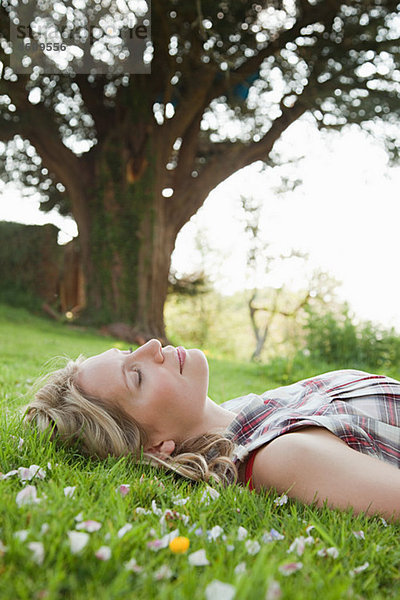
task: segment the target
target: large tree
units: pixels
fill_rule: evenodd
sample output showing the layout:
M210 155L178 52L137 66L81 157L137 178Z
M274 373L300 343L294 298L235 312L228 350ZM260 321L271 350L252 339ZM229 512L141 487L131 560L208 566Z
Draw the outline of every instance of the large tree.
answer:
M66 74L47 75L39 69L20 75L8 65L14 49L8 35L11 1L1 0L2 68L0 84L0 133L3 176L41 190L44 210L56 207L64 214L71 213L77 222L87 288L88 310L97 322L124 321L146 337L165 338L163 307L167 292L170 259L178 232L197 211L213 188L237 170L258 160L267 161L276 141L290 125L308 111L321 128L340 128L352 122L370 128L378 120L385 125L389 147L395 149L390 127L399 115L399 53L397 12L399 7L397 0L270 0L250 2L239 0L153 0L151 16L153 52L151 74L76 74L72 66ZM133 2L100 3L123 12Z

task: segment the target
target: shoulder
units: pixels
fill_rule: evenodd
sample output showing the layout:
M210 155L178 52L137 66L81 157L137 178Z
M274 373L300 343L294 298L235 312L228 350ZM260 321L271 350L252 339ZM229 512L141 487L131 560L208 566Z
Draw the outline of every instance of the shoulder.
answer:
M252 479L255 489L274 487L280 493L287 491L299 477L303 478L308 470L312 467L314 460L322 446L330 445L335 447L339 445L347 447L346 443L324 427L314 426L308 426L301 429L281 435L273 440L258 451L254 459Z

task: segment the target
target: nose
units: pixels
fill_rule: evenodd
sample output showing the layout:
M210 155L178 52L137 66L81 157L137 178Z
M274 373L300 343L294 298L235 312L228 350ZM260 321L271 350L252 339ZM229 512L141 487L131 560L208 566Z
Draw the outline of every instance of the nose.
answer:
M162 353L162 346L159 340L155 339L151 339L136 350L134 354L138 355L144 354L153 357L156 362L163 363L164 361L164 357Z

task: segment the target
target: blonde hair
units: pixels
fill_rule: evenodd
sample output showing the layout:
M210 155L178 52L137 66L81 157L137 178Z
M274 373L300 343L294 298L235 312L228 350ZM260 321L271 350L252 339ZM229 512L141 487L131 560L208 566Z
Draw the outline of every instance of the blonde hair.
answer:
M50 373L39 381L36 386L41 388L35 393L34 399L27 408L25 422L36 427L41 432L49 431L51 440L70 446L78 446L85 455L104 458L110 455L115 456L130 455L136 461L141 458L144 462L171 470L189 479L231 483L237 479L237 469L231 458L234 448L234 443L222 434L207 433L185 441L177 446L171 456L161 454L155 455L142 451L147 439L144 429L120 407L104 400L86 395L75 382L79 367L85 357L81 356L76 360L69 360L66 366Z

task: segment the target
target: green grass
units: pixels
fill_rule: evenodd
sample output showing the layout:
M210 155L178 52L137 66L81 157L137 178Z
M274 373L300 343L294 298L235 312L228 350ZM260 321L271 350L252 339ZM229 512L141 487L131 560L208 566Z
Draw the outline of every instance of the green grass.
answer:
M279 584L284 599L398 598L400 551L398 540L400 524L385 525L380 518L359 516L326 509L314 510L295 501L279 506L273 493L257 494L236 486L219 490L220 496L206 505L202 498L206 485L189 482L144 466L134 466L126 459L111 459L102 463L86 460L53 446L42 436L23 430L16 415L16 408L27 402L31 382L51 365L44 364L55 355L91 354L102 351L118 342L86 330L72 329L34 317L24 311L0 306L0 392L3 406L0 469L4 473L21 466L38 465L46 469L45 479L27 482L36 486L40 503L17 507L15 495L25 487L17 475L1 481L0 539L7 549L0 557L0 599L141 599L204 599L207 585L216 580L232 584L236 590L235 599L264 599L272 580ZM287 378L279 382L279 372L265 365L242 364L220 359L210 351L211 397L219 401L251 391L259 392L289 381L294 373L281 373ZM79 555L71 554L67 532L75 530L77 513L102 523L101 529L89 535L89 542ZM191 541L187 554L175 555L167 548L155 551L148 547L148 542L176 529ZM187 524L176 515L162 527L159 516L152 511L152 501L161 511L172 509L189 518ZM248 553L245 540L237 540L239 526L248 529L247 539L259 541L260 550L254 555ZM314 543L306 545L303 556L288 551L295 538L311 535ZM187 556L203 548L210 564L206 566L191 566ZM36 565L28 545L32 542L43 542L44 562ZM299 560L304 564L300 570L288 576L281 574L279 566ZM103 544L111 548L111 559L101 562L94 554ZM263 542L263 535L273 528L285 537L281 540ZM138 573L125 570L124 563L134 557L143 570ZM335 546L339 553L338 558L318 556L318 550ZM157 581L154 576L161 567L170 568L170 577ZM218 524L224 532L213 542L207 533ZM127 482L132 487L123 498L115 489ZM133 526L121 539L116 534L126 522ZM68 499L63 492L66 486L76 486L74 497ZM352 577L349 571L367 562L369 567ZM22 529L29 533L23 542L14 534ZM240 562L245 564L245 574L234 572ZM178 498L191 498L182 506L173 503ZM150 510L152 514L137 514L137 506ZM297 370L295 375L299 378L314 374ZM352 532L364 531L365 539L357 539Z

